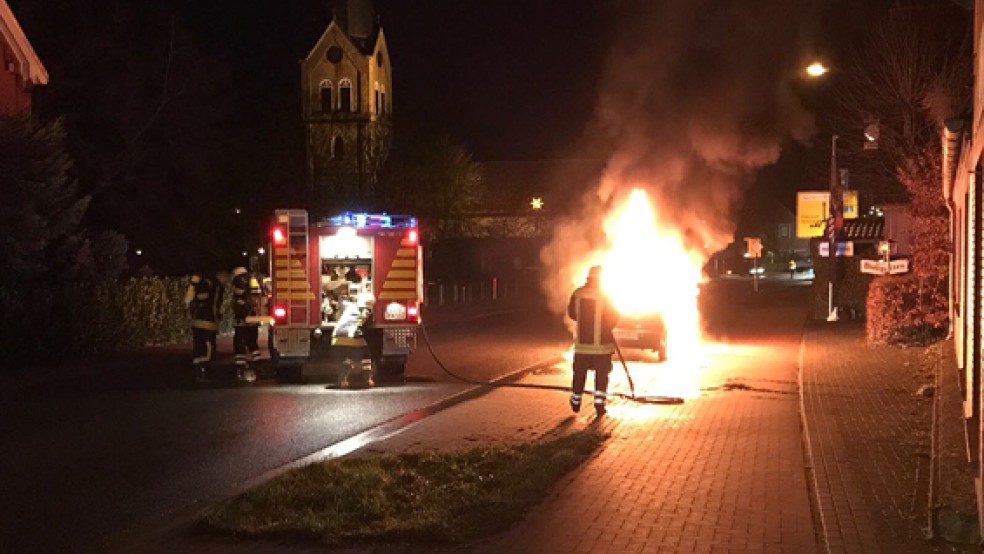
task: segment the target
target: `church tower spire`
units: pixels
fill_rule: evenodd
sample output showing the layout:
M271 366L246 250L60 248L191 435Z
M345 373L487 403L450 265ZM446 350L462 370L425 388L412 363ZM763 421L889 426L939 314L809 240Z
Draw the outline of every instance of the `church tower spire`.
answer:
M334 0L331 4L334 18L302 63L302 117L306 135L308 175L313 194L315 211L360 208L373 198L378 173L388 154L391 139L392 85L390 58L383 31L377 24L372 0Z

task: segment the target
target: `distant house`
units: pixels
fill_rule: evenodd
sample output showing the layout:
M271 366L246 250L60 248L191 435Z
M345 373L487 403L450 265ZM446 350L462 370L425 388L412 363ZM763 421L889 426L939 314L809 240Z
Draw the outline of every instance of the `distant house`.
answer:
M48 74L16 19L6 0L0 0L0 44L2 51L3 68L0 72L0 115L30 114L31 110L31 90L36 86L48 84Z

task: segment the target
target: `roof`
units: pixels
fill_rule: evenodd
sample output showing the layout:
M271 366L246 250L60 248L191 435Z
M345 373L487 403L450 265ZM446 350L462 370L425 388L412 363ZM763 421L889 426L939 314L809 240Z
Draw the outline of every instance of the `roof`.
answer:
M837 240L843 241L877 241L884 240L885 220L881 217L864 217L862 218L845 220Z
M10 8L6 0L0 0L0 32L16 58L19 74L25 82L31 85L43 85L48 83L48 74Z
M372 33L364 39L353 37L347 33L343 26L341 25L333 18L309 51L305 59L311 59L318 47L326 38L333 28L337 28L340 35L344 37L353 48L355 50L364 56L371 56L374 52L380 37L382 36L382 26L376 25Z

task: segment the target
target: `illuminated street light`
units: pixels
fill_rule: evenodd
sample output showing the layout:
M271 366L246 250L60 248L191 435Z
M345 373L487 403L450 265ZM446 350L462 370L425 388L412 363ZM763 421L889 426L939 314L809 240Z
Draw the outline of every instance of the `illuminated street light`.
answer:
M806 67L806 72L810 77L817 78L822 76L828 72L828 68L821 62L817 61L812 63Z
M257 249L257 253L262 256L263 255L264 255L266 251L265 248L261 247Z
M234 209L234 213L238 215L242 213L241 208L237 207L235 208Z
M542 209L544 205L544 200L540 197L533 197L530 202L530 204L533 210L538 210Z
M142 249L137 249L135 252L136 255L138 256L142 256L143 254L143 253Z
M242 254L243 257L248 257L248 253L247 251L243 251Z

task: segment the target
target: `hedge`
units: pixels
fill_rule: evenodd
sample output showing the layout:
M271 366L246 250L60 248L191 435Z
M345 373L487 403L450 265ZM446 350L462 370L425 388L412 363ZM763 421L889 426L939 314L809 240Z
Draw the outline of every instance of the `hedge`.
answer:
M74 359L116 352L132 347L187 342L190 338L190 318L184 306L184 297L189 278L144 277L96 284L62 284L50 286L35 284L0 287L0 346L13 365L26 365L35 361ZM225 294L220 332L231 332L231 295Z
M931 279L911 274L899 276L884 276L875 278L870 285L867 306L867 316L866 331L868 340L875 343L922 345L933 342L945 336L947 323L946 303L939 300L946 292L946 278Z

